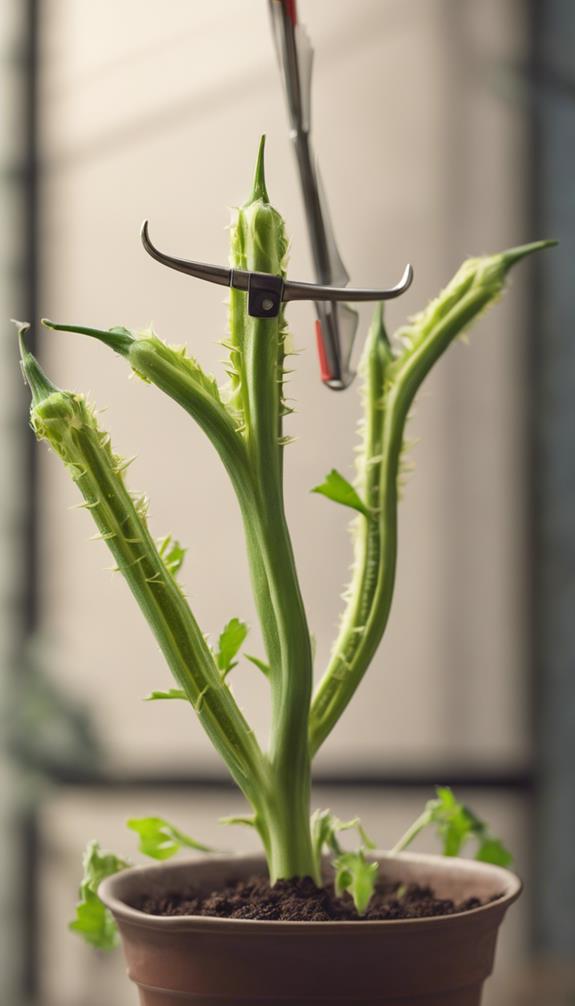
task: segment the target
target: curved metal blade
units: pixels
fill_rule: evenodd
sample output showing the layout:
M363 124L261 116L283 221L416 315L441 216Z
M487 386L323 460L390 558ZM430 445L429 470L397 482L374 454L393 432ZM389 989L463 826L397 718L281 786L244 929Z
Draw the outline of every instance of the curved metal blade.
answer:
M149 233L149 222L144 220L141 230L141 238L143 246L149 255L162 264L177 271L214 283L225 286L230 286L232 281L232 270L205 263L180 259L163 253L152 243Z
M282 300L286 301L303 300L356 302L377 301L393 299L402 295L410 287L414 275L412 266L408 263L399 282L394 287L379 289L343 287L337 287L285 281Z

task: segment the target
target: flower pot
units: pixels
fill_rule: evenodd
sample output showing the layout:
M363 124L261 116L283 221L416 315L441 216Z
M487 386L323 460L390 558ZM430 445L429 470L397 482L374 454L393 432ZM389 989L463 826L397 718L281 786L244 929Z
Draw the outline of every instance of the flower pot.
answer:
M460 902L475 895L485 903L481 907L449 916L394 921L344 922L292 922L237 920L202 917L159 917L148 915L132 907L142 896L166 894L196 888L207 891L222 887L231 879L245 878L266 870L261 855L212 857L129 869L103 881L99 894L118 922L130 978L138 985L141 1006L345 1006L479 1006L483 983L492 970L498 928L509 905L520 895L521 883L515 875L501 868L472 861L406 853L394 857L377 852L387 878L431 886L437 895Z

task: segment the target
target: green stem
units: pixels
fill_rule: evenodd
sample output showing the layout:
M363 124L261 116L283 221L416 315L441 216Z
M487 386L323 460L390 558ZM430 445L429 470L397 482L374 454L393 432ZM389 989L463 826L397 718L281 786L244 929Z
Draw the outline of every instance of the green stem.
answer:
M279 646L275 623L266 600L270 594L262 556L261 532L255 519L254 486L244 441L236 428L234 417L215 392L216 388L206 389L206 379L195 362L185 358L182 354L152 335L136 338L125 329L103 330L68 324L59 324L45 320L43 324L53 330L88 335L107 345L126 358L136 374L153 384L184 409L195 421L211 441L226 468L237 497L242 517L254 597L257 606L269 663L273 666L279 664Z
M554 242L538 242L499 254L467 261L439 297L401 333L408 346L394 358L383 330L381 318L376 318L367 346L366 379L366 430L362 466L362 482L366 503L376 508L376 517L360 522L351 595L330 662L313 699L310 714L310 747L313 756L334 727L353 696L376 652L386 627L394 589L397 553L397 490L405 424L416 393L432 367L451 343L501 294L509 268L527 255L550 246Z
M312 657L310 636L285 514L283 494L283 463L282 396L285 331L283 313L272 319L253 318L246 314L245 298L237 302L242 318L241 335L236 344L240 361L241 389L238 400L244 419L244 435L255 491L255 519L261 534L261 554L269 589L269 599L279 646L279 664L271 663L272 721L270 764L273 787L266 804L267 825L270 842L269 864L272 877L314 874L314 864L309 817L310 783L310 759L307 732L312 680ZM233 239L234 265L254 271L282 275L285 240L281 218L268 203L263 172L263 148L261 144L252 199L239 211Z
M432 818L430 811L424 810L420 816L416 819L390 851L390 855L398 854L408 848L420 833L431 824Z
M142 507L138 508L124 484L124 462L111 452L108 436L98 428L94 415L86 406L81 396L54 389L30 353L24 352L23 367L26 378L33 391L32 423L38 437L47 440L69 469L100 532L149 624L180 687L184 690L211 740L224 759L234 778L248 799L257 807L261 790L267 786L267 771L264 759L251 729L237 706L229 689L222 680L203 635L174 577L167 569L148 530Z
M361 465L361 492L372 516L356 518L355 561L349 601L328 668L314 696L310 716L310 744L312 755L318 750L351 699L376 650L384 631L392 601L397 551L397 475L404 426L394 423L389 401L384 402L383 395L387 371L393 358L384 328L381 312L377 312L368 337L363 365L364 374L365 420L363 458Z

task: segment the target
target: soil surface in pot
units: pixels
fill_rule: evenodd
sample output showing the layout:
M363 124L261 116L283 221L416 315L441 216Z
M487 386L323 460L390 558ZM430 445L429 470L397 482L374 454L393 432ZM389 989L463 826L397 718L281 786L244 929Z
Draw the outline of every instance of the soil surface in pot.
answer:
M351 897L345 893L341 898L337 898L332 884L319 889L311 878L278 881L272 888L264 876L255 876L247 880L231 881L223 888L207 893L191 891L141 899L134 907L149 914L160 916L178 916L195 915L234 919L293 921L366 921L407 919L449 915L479 907L483 903L477 898L469 898L460 903L436 897L431 889L414 884L405 885L380 881L377 885L366 914L360 917L355 910Z

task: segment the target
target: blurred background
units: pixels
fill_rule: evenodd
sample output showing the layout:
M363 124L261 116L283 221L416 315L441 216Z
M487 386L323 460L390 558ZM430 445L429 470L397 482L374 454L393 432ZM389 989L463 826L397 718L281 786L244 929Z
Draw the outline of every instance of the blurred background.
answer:
M342 255L355 285L388 285L411 260L417 276L410 292L386 312L392 330L440 289L465 257L544 237L560 238L560 248L520 267L503 302L476 326L469 347L458 342L441 362L419 398L409 434L419 441L401 509L399 574L390 630L358 695L317 760L315 804L361 820L382 847L394 843L438 783L451 784L513 849L526 889L501 936L497 976L487 985L486 1006L575 1003L575 619L574 285L575 237L575 5L567 0L300 0L299 11L315 45L314 137ZM146 0L4 0L0 11L2 267L0 271L0 316L155 329L167 341L186 344L208 370L221 376L226 309L219 289L162 269L144 254L137 233L145 216L159 245L183 257L226 262L229 208L247 198L260 132L267 132L267 188L290 228L292 277L311 280L311 259L265 0ZM0 1001L7 1006L128 1006L136 1001L119 955L91 952L65 928L75 902L83 846L92 836L122 855L136 852L126 817L163 814L205 842L247 848L252 840L247 831L225 832L216 820L243 808L206 739L185 708L141 701L152 689L170 686L167 669L102 544L90 542L91 523L61 465L27 430L28 397L19 378L15 340L6 322L0 346L0 724ZM238 514L224 472L202 436L169 400L128 376L124 363L95 342L35 329L35 349L55 384L87 393L102 410L118 453L137 456L128 483L149 493L153 532L172 532L190 548L182 578L201 626L214 638L232 615L251 623L250 652L260 653ZM299 409L288 423L296 442L287 451L287 506L321 671L330 651L350 561L346 513L309 491L334 466L351 478L359 405L358 386L337 394L321 386L313 337L313 305L296 303L288 314L298 355L290 387ZM234 689L259 732L267 731L266 686L245 663L234 672Z

